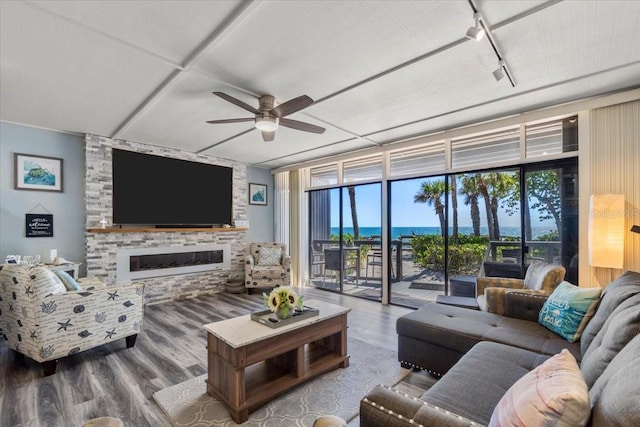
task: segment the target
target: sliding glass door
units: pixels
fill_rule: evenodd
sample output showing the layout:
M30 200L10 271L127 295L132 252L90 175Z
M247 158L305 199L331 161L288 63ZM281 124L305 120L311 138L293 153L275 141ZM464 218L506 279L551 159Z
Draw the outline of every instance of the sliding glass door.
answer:
M563 265L566 270L565 280L578 285L578 170L577 159L567 159L540 165L529 165L524 168L525 186L526 197L523 204L524 216L523 221L526 240L525 255L525 266L537 260Z
M315 287L380 301L382 293L381 244L382 229L381 218L381 184L375 183L323 190L310 191L310 237L309 248L310 284Z
M510 168L490 169L393 181L388 182L389 200L389 230L384 230L381 221L381 183L361 184L310 192L310 209L309 274L311 286L380 301L383 293L383 253L388 256L389 299L391 303L414 307L419 307L443 294L468 297L475 296L475 278L480 275L523 278L529 264L539 261L560 264L567 268L567 280L577 284L578 211L577 204L577 158L570 158L551 162L535 163ZM383 231L389 235L387 250L382 250Z
M445 175L390 182L390 212L391 234L389 249L391 261L390 302L410 306L420 306L426 302L435 300L436 296L445 292L445 247L446 225L446 188Z
M442 294L465 297L475 297L475 280L478 275L523 278L530 263L540 261L564 265L567 270L567 279L577 284L577 158L510 168L484 170L398 181L389 183L391 236L389 251L391 255L392 275L390 283L390 302L418 308ZM397 250L401 255L395 264Z

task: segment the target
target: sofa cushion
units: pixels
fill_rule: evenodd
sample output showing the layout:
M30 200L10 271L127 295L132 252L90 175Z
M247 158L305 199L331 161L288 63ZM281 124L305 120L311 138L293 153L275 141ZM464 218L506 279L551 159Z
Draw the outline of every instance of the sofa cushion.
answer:
M421 399L431 404L467 418L483 425L488 423L496 406L502 397L513 384L530 371L544 362L548 357L529 351L501 344L489 342L481 342L475 346L466 354L434 385L422 395Z
M11 283L12 287L17 288L26 295L32 298L37 298L65 292L66 288L60 279L50 270L44 267L13 264L2 264L3 275L8 279L3 283Z
M477 343L481 341L491 341L506 344L547 355L554 355L566 347L578 361L581 357L578 343L569 343L561 337L536 322L506 317L491 313L441 304L428 304L419 309L400 317L395 325L398 335L414 338L423 342L434 343L460 353L466 353Z
M280 266L265 266L257 265L253 267L251 274L252 279L256 280L257 279L278 279L283 278L285 274L283 268Z
M586 325L593 315L600 298L601 288L581 288L565 281L560 283L545 302L539 314L538 322L542 325L561 336L570 342L575 342L580 336Z
M640 389L640 335L636 335L634 339L627 344L610 363L591 388L589 394L592 408L591 427L623 427L640 425Z
M530 426L585 426L589 418L590 405L587 387L574 357L565 349L525 375L513 384L500 400L493 412L489 425L490 427L503 426L523 427Z
M281 263L281 258L282 252L280 248L262 247L259 250L259 254L257 266L279 266Z
M524 289L541 290L548 292L552 292L555 288L564 278L566 270L563 266L544 262L533 262L527 270L524 280Z
M31 274L34 293L35 297L43 297L63 293L67 290L63 283L54 272L44 267L34 267L29 269Z
M75 279L70 275L66 272L61 270L54 270L54 272L63 283L68 291L76 291L81 290L81 288Z
M596 336L583 356L581 363L581 368L587 384L590 388L607 366L624 346L636 336L640 333L640 293L627 299L619 306L614 311Z
M594 338L603 326L612 313L623 301L632 296L640 293L640 273L637 272L627 271L620 276L604 288L600 303L593 317L586 326L582 334L580 341L581 352L584 354Z

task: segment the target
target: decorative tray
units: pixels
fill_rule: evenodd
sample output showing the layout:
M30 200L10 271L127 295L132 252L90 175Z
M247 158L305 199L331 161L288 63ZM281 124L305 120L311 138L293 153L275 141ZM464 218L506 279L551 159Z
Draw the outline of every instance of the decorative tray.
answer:
M278 328L305 319L319 315L319 310L308 306L305 306L301 309L296 308L292 317L287 319L278 319L274 313L267 309L262 311L256 312L251 314L251 319L255 321L271 328Z

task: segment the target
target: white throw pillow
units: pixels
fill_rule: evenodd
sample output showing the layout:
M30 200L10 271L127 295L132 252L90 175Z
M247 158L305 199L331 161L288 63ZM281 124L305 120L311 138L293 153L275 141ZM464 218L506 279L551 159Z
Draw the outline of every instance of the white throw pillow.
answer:
M281 255L281 248L276 248L262 247L259 249L258 266L276 266L280 265Z
M561 353L555 355L536 368L525 375L509 388L494 410L489 425L490 427L507 426L518 427L585 426L589 419L591 411L587 386L575 359L568 350L563 349Z

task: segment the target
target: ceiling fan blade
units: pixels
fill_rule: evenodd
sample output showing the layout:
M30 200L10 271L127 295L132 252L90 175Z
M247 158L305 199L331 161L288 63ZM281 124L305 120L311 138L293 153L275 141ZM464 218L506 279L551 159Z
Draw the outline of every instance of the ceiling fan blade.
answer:
M213 94L224 99L229 102L233 103L233 104L242 108L255 114L262 114L259 110L240 100L224 93L220 92L213 92Z
M314 101L308 95L303 95L285 102L277 106L270 110L270 114L276 117L281 118L303 109L311 105Z
M264 141L266 142L273 141L275 136L275 131L262 131L261 133Z
M326 129L321 127L304 122L299 121L285 118L281 118L279 121L280 126L282 126L298 130L314 133L320 134L324 133Z
M252 122L256 120L253 118L237 118L235 119L228 119L214 120L206 121L206 123L213 124L233 123L246 122Z

